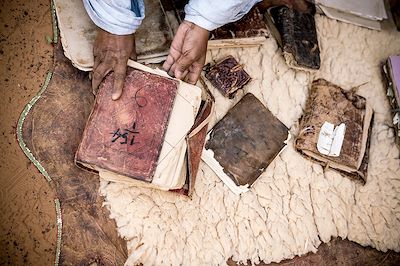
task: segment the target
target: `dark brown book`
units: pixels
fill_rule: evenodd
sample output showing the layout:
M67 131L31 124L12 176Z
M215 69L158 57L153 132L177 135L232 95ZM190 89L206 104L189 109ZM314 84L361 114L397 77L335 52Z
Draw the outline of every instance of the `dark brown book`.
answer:
M231 190L235 193L239 194L248 190L273 160L286 145L287 140L289 136L288 128L281 122L252 94L246 94L213 128L210 132L202 158Z
M261 36L266 37L268 36L268 31L266 23L265 23L262 15L257 7L252 8L244 17L239 20L235 22L229 23L221 27L214 30L210 33L210 40L230 39L241 38L246 38L257 37Z
M400 1L396 0L389 0L390 10L391 11L394 22L398 31L400 31Z
M300 121L300 133L296 140L296 149L306 157L316 161L325 166L339 171L345 175L365 183L367 179L367 174L369 143L373 113L371 107L367 104L366 99L358 95L352 90L346 91L322 78L313 82L303 115ZM326 131L326 125L330 125L334 130ZM335 130L343 126L343 131Z
M98 93L95 104L86 126L82 140L76 155L76 161L87 166L106 170L136 179L151 182L156 168L173 103L177 92L178 82L174 80L128 67L123 93L119 100L113 101L111 97L113 89L113 74L108 75L100 87Z
M274 7L269 9L264 15L265 20L272 33L282 50L286 62L290 67L303 70L311 70L320 68L320 54L314 17L315 11L315 7L313 4L309 4L309 9L305 12L301 12L285 6Z
M243 65L240 65L233 56L228 56L217 63L211 67L206 67L205 74L206 78L210 81L212 85L220 91L225 97L232 98L238 89L242 89L251 79L248 73L244 70Z

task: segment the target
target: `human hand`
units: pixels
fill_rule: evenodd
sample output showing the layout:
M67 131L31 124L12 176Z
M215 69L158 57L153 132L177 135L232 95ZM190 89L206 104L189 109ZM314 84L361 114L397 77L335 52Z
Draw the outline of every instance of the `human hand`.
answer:
M200 27L193 23L187 21L183 21L177 31L171 45L169 54L163 65L164 70L168 72L170 76L174 76L179 79L185 79L188 83L195 84L199 77L205 62L206 56L207 46L209 35L209 31Z
M100 84L107 74L112 71L114 72L114 80L112 97L113 101L119 99L122 94L122 91L126 75L127 66L127 62L130 57L136 61L135 38L134 34L126 35L117 35L109 33L101 29L98 29L98 33L94 45L93 53L94 55L94 63L92 77L92 89L95 94Z

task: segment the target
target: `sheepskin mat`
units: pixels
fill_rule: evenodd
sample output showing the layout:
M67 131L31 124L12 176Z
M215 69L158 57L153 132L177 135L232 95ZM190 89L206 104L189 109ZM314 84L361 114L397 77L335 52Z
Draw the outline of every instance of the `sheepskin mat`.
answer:
M234 55L254 79L232 100L226 99L209 85L216 99L216 109L212 124L216 123L246 92L251 92L263 102L290 130L294 137L298 132L298 121L302 114L308 94L309 86L314 79L323 78L348 90L359 85L358 93L367 99L375 111L372 133L368 179L364 186L355 183L332 170L325 170L319 165L304 158L294 150L293 139L288 146L272 163L248 192L239 196L232 193L213 172L208 166L202 163L196 182L193 200L160 191L101 181L100 192L105 198L105 204L116 221L120 235L127 240L129 256L126 265L141 263L145 265L173 264L178 265L224 265L229 258L241 262L276 262L309 252L315 252L322 242L329 242L332 237L340 237L383 251L391 250L400 251L400 168L399 151L394 142L394 133L390 127L391 119L386 93L381 76L381 63L389 56L400 52L400 33L389 31L379 32L339 22L320 16L316 17L322 64L320 70L312 73L292 70L287 66L274 39L270 38L259 48L213 50L208 52L208 62L216 61L227 55Z

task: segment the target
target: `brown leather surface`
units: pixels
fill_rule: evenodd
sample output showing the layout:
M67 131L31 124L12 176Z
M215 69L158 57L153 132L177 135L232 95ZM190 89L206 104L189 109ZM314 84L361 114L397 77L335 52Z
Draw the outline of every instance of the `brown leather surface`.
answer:
M290 54L294 60L289 62L287 61L288 65L295 68L316 69L320 69L320 53L314 16L315 8L311 3L310 6L310 12L301 12L285 6L273 7L268 12L272 19L266 19L268 27L272 28L271 32L278 41L284 53Z
M91 85L86 73L76 70L64 56L61 46L59 43L55 49L55 59L53 77L47 89L28 115L23 130L23 138L34 155L47 171L52 179L56 194L61 203L62 220L63 224L60 265L88 265L96 261L98 265L122 265L127 257L126 243L117 234L115 222L109 218L109 211L102 206L103 198L98 194L99 180L97 175L81 170L74 165L74 155L80 141L86 120L90 112L94 98L91 92Z
M339 87L325 80L320 79L313 82L308 100L305 109L304 114L300 122L300 130L310 128L304 134L300 134L296 141L296 148L301 151L307 150L320 155L327 160L356 169L360 156L361 149L367 143L363 143L362 138L364 127L365 108L366 102L365 98L354 94L350 91L346 92ZM341 151L340 156L336 157L332 157L320 154L317 149L317 145L320 129L326 120L336 126L344 122L346 126L345 135ZM367 172L367 168L365 160L360 170ZM368 146L363 156L368 153Z
M237 21L232 23L227 24L221 27L214 30L210 33L210 39L213 40L243 38L260 37L258 36L264 37L268 36L268 30L266 24L263 19L263 15L262 15L257 7L255 7L247 13L244 17Z
M203 126L203 128L193 136L188 137L187 141L188 145L188 158L189 174L188 172L189 177L189 181L188 196L190 197L194 190L195 182L199 167L201 159L201 155L204 147L205 141L206 136L208 128L208 123ZM213 104L215 104L210 100L206 100L200 114L196 119L193 129L199 126L211 113Z
M400 31L400 1L396 0L389 0L390 10L392 14L394 22L396 26L398 31Z
M205 77L210 81L212 85L220 91L222 95L229 98L233 98L237 90L242 88L252 79L249 75L237 61L234 57L230 56L224 58L211 67L207 67Z
M285 145L284 142L287 138L288 134L288 128L283 124L253 95L248 93L215 125L211 133L210 139L206 142L206 149L211 149L214 153L214 157L224 169L225 173L232 178L236 185L244 185L248 184L251 186L254 182L264 171Z
M174 80L128 67L127 74L122 95L119 100L113 101L111 96L113 91L113 74L108 75L100 87L93 110L88 120L76 157L77 162L85 163L136 179L151 182L154 175L175 97L177 92L178 82Z

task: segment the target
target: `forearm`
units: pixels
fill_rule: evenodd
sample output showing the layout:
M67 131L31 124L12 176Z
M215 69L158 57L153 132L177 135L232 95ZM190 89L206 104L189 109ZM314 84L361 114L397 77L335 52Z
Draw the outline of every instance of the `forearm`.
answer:
M189 4L185 5L185 14L186 12L185 20L193 23L201 27L210 31L222 26L228 23L236 21L243 17L246 13L247 14L254 5L263 0L227 0L223 1L213 0L190 0Z
M102 0L83 0L85 8L89 16L96 25L107 32L118 35L126 35L134 33L141 23L144 18L144 4L143 0L110 0L106 1Z

